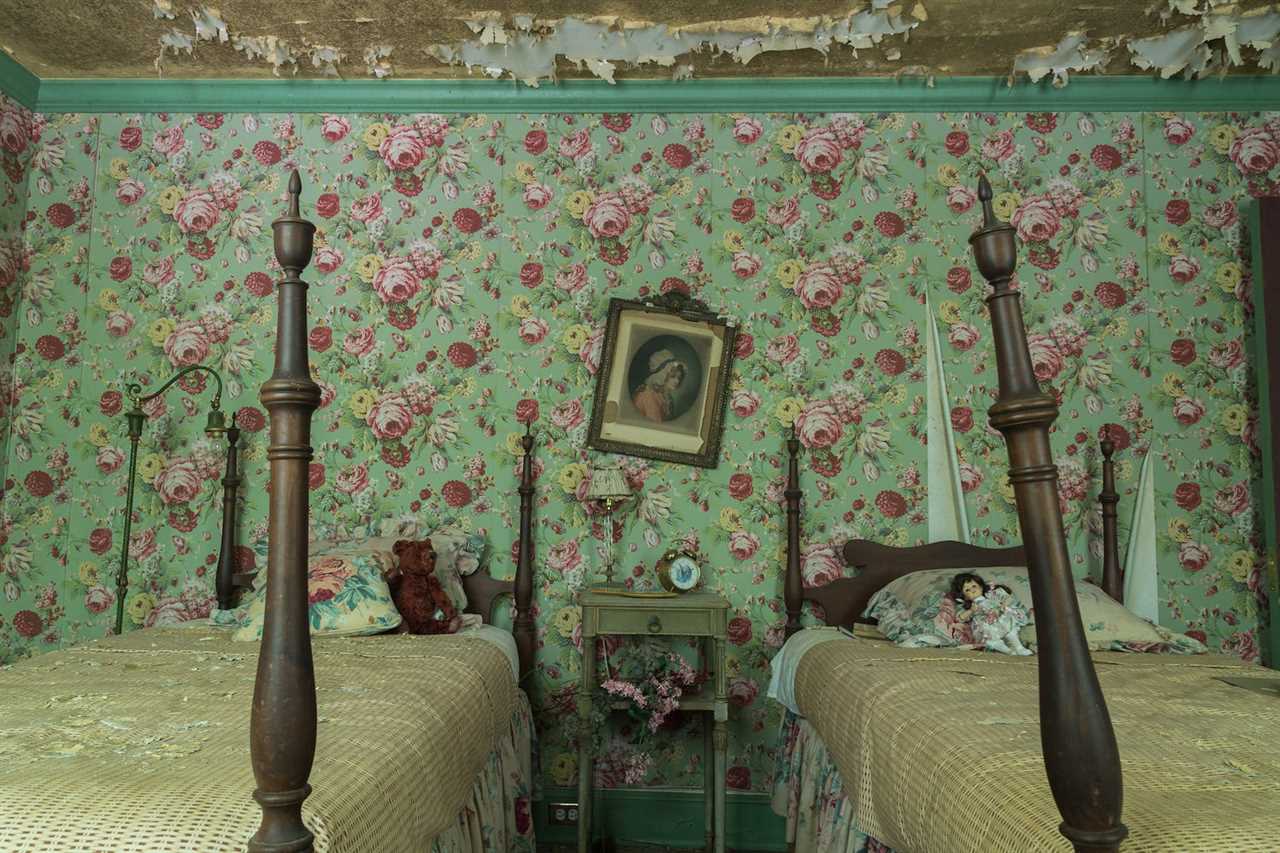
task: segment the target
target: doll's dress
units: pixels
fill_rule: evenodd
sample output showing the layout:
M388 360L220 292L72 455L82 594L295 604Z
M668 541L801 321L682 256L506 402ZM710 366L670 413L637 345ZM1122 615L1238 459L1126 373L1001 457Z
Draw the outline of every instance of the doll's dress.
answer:
M1002 640L1008 635L1017 631L1029 622L1027 614L1018 601L1011 594L1000 588L991 588L972 602L973 615L970 622L975 642L981 645Z

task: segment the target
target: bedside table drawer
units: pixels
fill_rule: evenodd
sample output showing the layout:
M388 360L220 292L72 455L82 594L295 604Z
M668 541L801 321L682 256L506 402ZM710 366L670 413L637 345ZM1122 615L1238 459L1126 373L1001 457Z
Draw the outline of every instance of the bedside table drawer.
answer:
M629 609L601 608L598 612L598 634L606 634L712 636L714 624L712 612L700 610L682 611L678 610L639 612Z

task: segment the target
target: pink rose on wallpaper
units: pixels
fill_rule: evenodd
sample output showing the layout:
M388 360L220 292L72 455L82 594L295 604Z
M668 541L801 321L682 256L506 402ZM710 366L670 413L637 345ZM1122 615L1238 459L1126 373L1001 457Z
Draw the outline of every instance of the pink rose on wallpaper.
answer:
M831 128L843 149L854 149L859 148L867 131L865 120L859 115L844 114L835 116L831 122Z
M801 354L798 340L795 334L790 333L776 337L770 341L766 348L766 357L770 360L782 364L787 364L795 360Z
M735 337L735 357L739 359L745 359L754 353L754 337L750 333L740 330Z
M410 250L408 257L419 277L423 279L432 279L436 278L444 261L444 256L435 245L428 243L416 243Z
M542 153L546 150L547 144L547 135L545 131L540 129L535 129L527 132L524 138L523 144L526 152L532 155L537 155Z
M1192 257L1180 254L1171 257L1168 268L1169 274L1175 281L1184 284L1189 283L1196 278L1201 268L1200 263Z
M1097 168L1104 171L1111 171L1123 164L1123 155L1113 146L1106 144L1099 144L1090 151L1090 159Z
M330 273L335 271L341 267L345 259L341 251L331 246L325 246L315 251L315 266L321 272L326 273Z
M742 223L746 223L750 221L754 218L756 208L755 203L751 198L745 197L739 197L732 202L730 210L730 214L735 221Z
M971 272L966 268L957 266L949 269L946 276L946 281L948 289L953 292L958 294L966 292L971 285Z
M763 131L762 124L756 118L741 116L735 119L732 133L736 141L742 144L751 144L759 139Z
M88 540L89 547L92 552L99 555L104 554L112 548L113 541L112 532L106 528L96 528L90 534Z
M552 569L563 574L580 567L582 560L577 539L568 539L553 546L548 550L547 565Z
M114 337L123 337L128 335L134 326L135 321L132 315L127 312L117 310L109 313L106 323L106 330L108 334Z
M6 289L11 286L17 281L19 273L29 265L24 257L21 245L15 242L0 241L0 290ZM111 270L116 270L115 260L113 260ZM129 265L130 271L132 266L130 261ZM114 279L118 281L124 279Z
M1019 236L1022 240L1030 242L1042 242L1051 239L1060 229L1060 217L1053 203L1043 198L1029 198L1013 212L1010 222L1017 230Z
M567 293L576 293L588 284L588 276L586 266L580 263L575 263L556 272L554 280L556 288Z
M726 636L729 642L739 646L743 645L750 641L752 637L752 624L749 618L741 616L735 616L728 621Z
M843 435L843 426L835 406L828 400L808 402L795 419L796 436L807 449L832 447Z
M194 190L187 193L174 209L174 218L183 233L203 233L211 229L219 220L220 214L212 194L206 190Z
M1166 205L1165 210L1165 218L1170 224L1177 225L1184 225L1190 218L1190 204L1186 199L1174 199L1170 200Z
M393 394L379 399L371 408L365 418L366 423L372 430L376 438L383 440L392 440L404 437L413 426L413 414L401 395Z
M321 132L325 139L330 142L335 142L340 140L348 134L350 130L350 122L344 116L334 115L323 115L321 125Z
M549 326L546 321L538 317L528 317L522 319L519 326L519 335L524 342L531 345L540 343L546 336L549 330Z
M316 326L311 329L308 335L308 343L311 349L317 352L324 352L328 350L332 343L332 328L328 326Z
M754 702L759 692L757 684L754 680L743 678L735 678L729 683L727 694L730 703L739 708L747 707Z
M1197 400L1184 396L1176 399L1173 405L1172 414L1182 426L1190 426L1198 422L1205 414L1205 407Z
M947 203L950 210L956 213L962 213L967 211L972 207L976 200L976 195L973 190L965 186L953 186L948 190L947 197Z
M1006 159L1013 154L1015 149L1013 132L1009 130L1003 130L987 138L981 146L981 155L989 159L999 161Z
M379 155L388 168L394 170L411 170L424 160L427 147L417 129L411 126L398 125L393 127L381 143L378 150Z
M1224 200L1207 206L1203 213L1203 219L1206 225L1216 228L1225 229L1235 225L1238 220L1238 213L1236 203L1232 200Z
M793 283L793 291L807 309L814 310L832 307L843 296L843 288L839 277L831 266L824 264L809 266Z
M366 224L377 219L384 214L380 196L376 193L372 193L357 200L351 207L351 216L356 220Z
M1102 281L1094 289L1094 297L1102 307L1113 311L1127 303L1128 295L1123 286L1112 281Z
M412 264L407 259L399 258L386 263L375 275L372 284L375 291L384 304L407 302L421 291L421 282Z
M730 476L728 490L731 497L737 500L743 500L750 496L753 492L753 481L751 475L743 472L737 472Z
M591 233L596 239L621 237L629 225L631 217L624 201L619 193L601 193L593 202L584 215L583 220Z
M1201 490L1198 484L1191 482L1182 482L1174 489L1174 500L1178 507L1186 511L1193 510L1201 504Z
M202 325L189 321L180 321L164 342L164 352L174 367L182 367L203 362L208 355L210 340Z
M138 180L131 178L126 178L117 185L115 196L118 201L123 205L128 206L134 204L145 196L146 190L144 185Z
M543 266L541 263L533 262L526 262L521 267L519 274L519 279L522 285L529 288L533 288L542 282L544 277Z
M662 155L665 162L673 168L678 169L687 168L692 162L693 158L692 154L688 148L682 144L678 143L672 143L667 145L663 148Z
M970 149L969 137L966 132L957 130L947 133L944 142L944 146L948 153L957 157L964 155Z
M874 216L873 224L884 236L892 238L900 236L905 232L906 226L903 218L893 211L881 211Z
M414 125L427 143L433 147L440 147L444 145L445 138L450 128L447 117L440 114L428 113L415 116Z
M794 156L806 173L817 174L830 172L839 165L842 159L842 149L834 133L828 128L811 128L804 135L794 149Z
M761 259L757 255L743 251L734 253L730 266L734 274L741 279L751 278L758 273L762 265Z
M154 150L166 157L171 157L184 149L186 142L182 128L177 125L172 125L155 134L152 145Z
M1239 482L1219 490L1214 495L1214 508L1221 513L1234 516L1242 514L1248 510L1251 502L1249 490L1246 483Z
M372 351L376 342L374 331L369 327L365 327L350 332L344 337L343 348L346 352L357 357L361 357Z
M983 470L966 461L958 463L962 492L967 493L975 491L982 483L984 479Z
M534 210L539 210L546 206L553 198L553 192L549 187L541 183L531 183L526 186L523 195L524 202L529 209Z
M1164 126L1164 136L1171 146L1181 146L1191 139L1195 132L1195 126L1179 116L1166 119Z
M745 530L739 529L732 532L729 537L729 548L732 555L739 560L747 560L754 556L759 548L759 540L755 535Z
M1064 366L1064 358L1056 342L1052 337L1037 333L1028 333L1028 345L1036 378L1042 382L1050 382L1060 374Z
M514 413L517 423L530 424L538 420L539 414L539 406L538 401L531 398L523 398L516 404Z
M877 367L887 376L891 377L901 374L907 367L906 359L901 353L893 349L886 348L878 351L873 360Z
M604 333L603 327L597 327L592 329L588 339L579 350L579 357L590 374L595 375L599 369Z
M39 614L31 610L20 610L12 618L12 624L17 633L24 638L29 639L36 637L44 630L44 624Z
M1229 156L1243 175L1265 174L1274 168L1280 156L1280 149L1270 131L1265 128L1259 127L1246 129L1237 136L1230 149Z
M1179 561L1184 569L1191 572L1198 572L1205 568L1212 558L1212 552L1206 547L1196 542L1182 542L1179 547Z
M1210 349L1208 359L1214 366L1224 370L1230 370L1243 364L1245 360L1245 353L1242 343L1239 337L1226 342L1214 344Z
M187 503L199 494L201 481L197 468L191 461L183 460L169 465L155 477L153 484L163 502L169 505Z
M948 327L948 342L959 351L966 351L972 348L981 338L981 334L977 327L969 323L959 322Z
M576 160L592 153L592 147L589 133L586 128L581 128L572 134L561 138L558 147L559 154L564 157Z
M768 206L766 218L769 223L780 228L786 228L800 219L800 210L797 198L792 197Z
M843 563L837 554L834 546L828 543L813 543L803 547L801 558L801 573L806 586L821 586L841 577Z
M104 474L109 474L119 469L124 460L124 454L117 448L108 446L99 449L96 458L96 464L99 470Z
M7 98L0 101L0 147L11 154L18 155L24 152L30 139L30 131L28 115L27 111Z
M149 527L141 531L133 533L130 537L129 552L131 558L137 560L145 559L156 553L157 549L156 529Z
M121 129L118 138L118 143L123 150L127 151L131 151L135 150L140 146L142 137L140 128L133 126L128 126Z
M107 610L114 604L115 598L111 591L101 586L97 586L88 589L85 594L84 599L85 608L92 614L99 614Z
M323 193L317 197L315 204L316 214L324 218L330 218L335 215L340 211L341 205L339 196L334 193Z
M584 411L580 399L575 398L559 403L553 407L549 416L553 425L565 430L570 430L581 424L584 419Z
M759 395L752 391L745 389L735 390L730 399L730 407L737 416L743 418L748 418L755 414L759 407L761 401Z

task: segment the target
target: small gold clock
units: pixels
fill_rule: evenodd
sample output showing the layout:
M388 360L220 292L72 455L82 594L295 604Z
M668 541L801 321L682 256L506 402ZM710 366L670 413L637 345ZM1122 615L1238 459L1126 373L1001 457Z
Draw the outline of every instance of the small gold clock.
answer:
M700 568L694 555L684 551L670 549L664 553L655 566L659 582L664 589L671 592L686 592L695 588L700 580Z

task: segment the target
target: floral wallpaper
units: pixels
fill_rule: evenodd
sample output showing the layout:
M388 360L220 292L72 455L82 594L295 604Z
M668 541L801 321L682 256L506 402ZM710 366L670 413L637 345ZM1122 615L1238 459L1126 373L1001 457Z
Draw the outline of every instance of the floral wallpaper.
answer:
M926 537L925 295L939 322L970 523L979 542L1017 540L1002 440L983 424L996 385L981 281L972 270L966 238L978 222L974 183L986 170L1023 242L1020 271L1037 374L1063 404L1056 434L1064 506L1081 576L1100 566L1097 437L1106 428L1120 446L1121 518L1127 520L1143 452L1158 453L1164 621L1226 651L1256 657L1263 590L1253 509L1258 482L1255 399L1249 367L1249 280L1239 207L1275 180L1280 134L1271 116L1070 114L450 115L170 114L24 116L6 101L0 119L8 201L0 214L0 280L15 357L8 406L0 649L5 660L103 634L111 623L126 470L124 382L156 386L183 365L215 364L228 381L224 403L245 431L244 565L264 561L266 419L256 391L271 369L275 277L268 223L282 211L287 170L302 169L306 212L318 225L310 294L310 357L324 400L313 421L312 514L319 534L358 534L397 514L415 513L487 532L498 573L513 568L518 436L530 422L538 436L536 605L541 643L533 697L540 719L544 783L568 786L577 777L573 733L562 722L574 706L581 640L573 589L603 572L603 539L612 536L619 565L641 584L666 546L680 541L705 557L707 586L730 598L731 787L759 791L768 786L777 711L764 697L770 658L781 642L783 432L793 421L804 448L804 574L816 584L839 575L838 544L855 535L906 545ZM637 496L613 526L583 510L589 454L583 447L608 298L687 290L740 324L720 466L709 471L620 456ZM151 405L141 449L127 620L134 627L205 616L211 607L223 447L200 432L212 390L198 374ZM646 769L618 732L600 765L605 784L698 785L701 742L669 732Z

